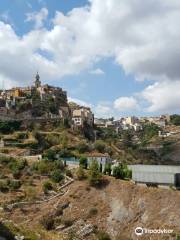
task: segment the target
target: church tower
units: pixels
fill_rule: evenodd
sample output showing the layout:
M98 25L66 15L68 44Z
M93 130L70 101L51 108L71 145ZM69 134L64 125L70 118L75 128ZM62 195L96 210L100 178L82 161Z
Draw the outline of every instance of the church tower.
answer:
M38 71L35 78L35 87L38 88L41 86L40 75L39 77Z

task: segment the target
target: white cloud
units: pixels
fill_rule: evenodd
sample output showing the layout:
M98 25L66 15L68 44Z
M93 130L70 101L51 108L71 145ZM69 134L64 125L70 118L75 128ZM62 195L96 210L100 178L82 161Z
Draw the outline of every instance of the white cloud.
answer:
M96 69L94 69L88 72L91 74L96 75L104 75L105 73L102 69L98 68Z
M37 12L27 13L26 16L26 20L24 21L29 22L34 22L35 24L35 28L38 29L42 27L43 27L44 22L47 18L48 14L48 12L47 8L43 8L39 11L41 12Z
M117 99L114 102L114 108L119 111L122 112L134 111L139 109L139 106L137 100L133 97L121 97Z
M92 66L100 60L109 57L113 57L119 65L123 67L126 73L132 74L139 80L149 79L157 81L156 85L152 85L154 94L158 94L160 84L164 87L171 82L177 86L180 78L180 70L179 66L180 58L180 47L179 43L180 35L180 29L177 24L180 18L180 0L150 0L146 1L138 0L90 0L88 6L74 9L65 15L63 13L57 12L53 20L53 25L51 30L43 28L43 24L49 14L47 8L42 8L40 12L30 13L27 16L27 21L35 21L35 29L21 37L16 34L11 26L0 22L0 77L7 78L9 83L15 81L19 84L30 82L31 75L38 69L44 80L51 79L58 79L65 75L76 74L85 69L92 69ZM158 109L155 103L155 96L153 100L146 98L151 104L149 111ZM165 106L159 109L164 109L169 108L168 101ZM179 93L174 90L174 94L178 100ZM144 94L147 96L147 91L151 91L146 89Z
M179 92L180 86L180 81L173 81L175 82L169 81L165 81L167 82L157 82L154 84L147 87L142 93L142 98L143 96L145 100L147 100L150 105L149 106L146 110L149 112L174 112L179 111L180 107L180 96Z
M114 111L111 103L110 102L106 102L102 101L101 103L100 101L94 109L95 115L97 117L103 117L105 118L114 116Z
M109 56L113 56L119 64L123 66L126 72L134 74L138 78L165 79L178 79L180 76L180 69L178 65L180 58L179 44L180 30L177 25L180 15L180 2L177 0L172 1L166 0L151 0L143 2L139 0L103 0L91 0L91 5L89 6L74 9L66 15L62 13L58 12L53 20L54 25L51 30L43 30L39 31L39 43L35 43L37 33L32 32L25 35L24 38L31 34L33 43L31 43L36 45L35 50L42 49L51 54L55 63L61 67L62 75L73 74L90 67L94 63L100 59ZM43 27L43 22L47 16L48 12L46 8L42 8L39 13L30 13L27 17L27 21L35 21L36 28ZM59 72L55 73L59 78ZM18 58L19 63L22 59ZM31 56L35 53L32 51Z
M14 27L15 26L13 21L10 15L10 14L9 10L6 11L1 13L0 16L0 20L4 21L4 22L9 24Z
M92 105L92 104L82 100L76 98L68 97L68 102L72 102L76 103L81 106L90 107L91 109Z
M9 22L10 17L9 12L10 11L6 11L2 13L1 12L0 17L1 19L6 22Z

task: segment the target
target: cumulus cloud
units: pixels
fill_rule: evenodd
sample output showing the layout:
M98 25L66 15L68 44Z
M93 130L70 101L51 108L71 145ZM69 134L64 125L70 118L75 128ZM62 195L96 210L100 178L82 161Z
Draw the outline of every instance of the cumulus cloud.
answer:
M92 105L92 104L82 100L76 98L68 97L68 102L72 102L76 103L81 106L90 107L91 109Z
M179 111L180 107L180 96L179 92L180 86L180 81L175 81L173 82L167 81L163 82L157 82L154 84L147 87L142 93L142 97L149 102L150 105L149 106L146 110L149 112L169 112L173 113L174 112Z
M34 21L35 25L35 29L21 37L16 34L11 26L2 22L0 24L0 78L4 77L10 82L15 81L24 83L25 79L29 80L33 72L38 69L45 80L49 78L54 79L58 79L65 75L76 74L85 69L92 69L93 64L102 59L109 57L113 57L118 64L122 66L127 74L132 74L138 79L143 80L148 79L155 80L157 83L144 90L145 99L151 104L148 110L159 109L155 107L156 95L160 85L164 87L168 84L177 85L180 78L180 70L179 66L180 58L180 29L177 24L180 18L180 0L175 0L171 1L167 0L150 0L146 1L138 0L90 0L87 6L74 9L65 15L58 11L52 21L53 25L51 29L41 28L48 15L48 9L42 8L40 12L28 13L26 21ZM151 87L152 97L153 101L147 97ZM169 108L166 103L166 107L161 107L161 109ZM178 94L176 90L173 94Z
M48 12L47 8L43 8L39 11L41 12L37 12L27 13L26 16L26 20L24 21L29 22L34 22L35 24L35 28L37 29L43 27L44 22L47 18L48 14Z
M139 106L137 100L133 97L121 97L117 99L114 102L114 108L119 111L122 112L126 112L136 110L140 109L139 108Z
M94 107L95 116L98 117L103 117L105 118L114 116L114 110L111 103L110 102L106 102L102 101L103 102L100 102L97 104L98 105Z
M98 68L96 69L94 69L88 72L91 74L96 75L104 75L105 73L102 69Z

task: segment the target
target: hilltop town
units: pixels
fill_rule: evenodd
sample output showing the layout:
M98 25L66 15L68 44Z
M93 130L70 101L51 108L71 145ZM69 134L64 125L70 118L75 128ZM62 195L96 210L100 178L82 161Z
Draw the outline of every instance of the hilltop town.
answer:
M1 140L0 149L7 146L13 148L9 150L14 154L18 147L27 151L27 149L34 154L41 154L48 148L42 146L35 149L28 145L26 146L25 142L29 142L35 144L37 137L32 136L33 131L37 131L42 133L53 132L57 134L64 126L67 135L71 134L71 138L78 134L85 145L88 144L90 145L97 141L102 141L106 146L103 154L110 154L115 160L120 159L124 162L146 162L158 164L162 162L170 164L175 164L179 162L175 153L171 158L166 152L170 153L173 148L173 154L179 141L179 130L177 125L179 125L179 115L162 115L158 117L138 117L134 116L122 117L118 119L110 118L96 118L93 113L90 107L81 106L73 102L68 102L67 92L61 88L48 85L48 84L43 85L40 80L40 76L37 72L32 86L24 87L17 87L0 91L0 122ZM26 132L24 139L19 140L14 136L16 131ZM55 143L48 143L49 147L54 147ZM128 148L133 148L133 154L130 154ZM92 152L89 147L86 152ZM107 141L111 141L110 145Z
M82 126L85 121L92 126L93 123L93 115L90 108L86 107L79 106L76 104L68 104L67 95L66 91L62 90L62 88L58 87L51 86L47 84L43 85L41 83L39 74L37 73L35 77L34 85L29 87L18 87L0 91L0 120L22 120L45 119L60 119L64 121L66 120L71 124Z
M168 204L168 200L173 201L179 206L180 171L179 166L180 126L180 115L164 115L157 117L143 117L129 116L118 119L110 118L96 118L90 108L68 101L67 92L61 88L42 84L38 72L33 85L29 87L18 87L0 91L0 194L1 198L0 207L0 233L6 240L47 240L51 239L58 240L79 240L83 239L94 240L122 240L136 239L134 229L144 220L144 224L153 223L157 219L157 227L166 226L174 229L174 234L167 236L174 240L178 239L180 226L174 205ZM161 203L157 207L153 205L157 200ZM156 214L163 209L163 215ZM143 205L147 204L145 212ZM32 222L31 227L28 222Z

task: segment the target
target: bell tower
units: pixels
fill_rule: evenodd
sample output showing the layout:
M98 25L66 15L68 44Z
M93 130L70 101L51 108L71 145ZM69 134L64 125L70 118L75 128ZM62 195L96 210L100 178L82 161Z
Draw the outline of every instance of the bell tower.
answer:
M35 79L35 87L38 88L42 85L41 84L39 73L37 72Z

